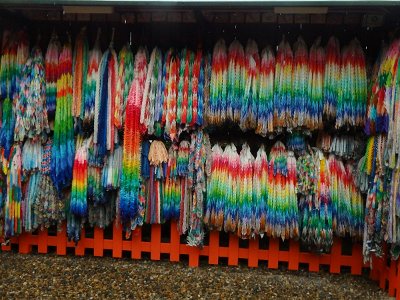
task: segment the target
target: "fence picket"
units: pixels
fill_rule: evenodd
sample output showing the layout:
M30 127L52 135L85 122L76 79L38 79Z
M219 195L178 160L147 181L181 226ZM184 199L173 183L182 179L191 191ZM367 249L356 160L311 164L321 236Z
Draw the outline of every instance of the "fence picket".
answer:
M250 239L249 242L248 261L248 266L251 267L258 267L259 256L258 251L259 250L258 239Z
M219 260L219 232L217 231L211 231L209 234L209 250L208 259L209 257L208 263L212 265L217 265Z
M46 228L45 230L39 231L38 238L38 253L42 254L46 254L48 251L48 247L47 249L48 243L48 231Z
M151 227L151 260L160 260L161 246L161 225L159 224L153 224Z
M268 264L268 268L272 269L276 269L278 268L279 260L279 240L277 239L269 239L269 247Z
M170 261L173 262L178 262L180 258L180 246L179 248L180 241L180 237L177 226L177 222L175 221L171 221L170 230L170 256Z
M300 250L299 243L293 240L290 240L289 252L289 256L288 269L297 271L299 268L299 260Z
M96 227L95 229L94 227L94 256L101 257L103 256L104 244L104 230L101 228Z
M238 265L239 251L239 241L237 236L232 234L229 237L228 256L228 265L232 266L236 266Z

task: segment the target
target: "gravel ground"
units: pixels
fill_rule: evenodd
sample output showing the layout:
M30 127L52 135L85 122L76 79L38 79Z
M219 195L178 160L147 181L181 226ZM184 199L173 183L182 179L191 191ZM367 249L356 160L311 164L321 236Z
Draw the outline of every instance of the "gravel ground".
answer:
M52 255L24 255L0 252L0 299L52 299L56 298L81 299L103 299L107 298L124 299L274 299L389 299L378 287L375 283L362 276L340 275L334 275L323 273L292 272L288 271L268 270L264 268L250 269L244 266L237 267L217 266L202 266L198 268L189 268L185 263L171 263L167 261L156 262L146 260L136 261L128 259L121 259L67 256L63 257Z

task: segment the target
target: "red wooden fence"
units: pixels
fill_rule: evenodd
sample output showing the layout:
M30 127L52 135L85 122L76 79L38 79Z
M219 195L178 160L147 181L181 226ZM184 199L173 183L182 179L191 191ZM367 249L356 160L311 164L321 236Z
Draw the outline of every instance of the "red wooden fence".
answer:
M371 279L378 282L380 288L388 291L389 296L394 297L398 300L400 299L400 259L397 261L390 260L387 256L380 258L374 256L372 259L370 274ZM387 253L387 251L384 252Z
M169 236L162 236L161 225L151 225L151 236L149 241L143 240L142 227L133 231L131 240L125 240L121 226L113 226L112 240L104 237L104 229L94 228L93 237L85 237L85 230L82 231L82 237L77 246L72 242L67 241L66 230L65 226L54 236L48 234L47 230L41 231L36 235L29 233L24 233L18 237L11 239L10 244L18 244L19 253L30 253L33 246L37 246L37 253L47 253L50 247L55 247L57 255L67 255L67 248L74 249L76 256L84 256L86 249L92 249L94 256L103 256L105 250L111 250L113 258L121 258L124 252L129 252L132 259L141 259L143 253L150 253L150 260L160 260L162 254L168 254L170 262L177 262L181 260L181 255L187 255L189 260L189 266L194 267L199 266L201 256L208 259L208 264L217 265L222 257L227 259L228 265L237 266L240 260L247 260L248 267L258 267L260 263L266 262L266 266L271 269L277 269L280 263L286 263L289 270L297 270L307 264L309 272L318 272L321 266L329 268L330 273L340 273L342 267L349 267L352 275L360 275L363 267L361 245L356 243L352 245L351 253L344 254L342 250L342 239L335 239L332 249L330 254L317 254L301 251L299 243L290 239L288 249L281 249L279 239L270 239L265 247L260 247L259 239L251 239L245 247L240 246L238 237L234 235L229 235L229 241L227 246L220 246L220 233L216 231L209 232L208 243L201 249L189 246L181 242L176 223L172 221ZM397 299L400 299L400 262L392 262L387 266L386 258L380 259L374 257L372 265L371 278L379 281L380 288L387 289L390 296L396 296L397 290ZM3 251L11 251L11 245L1 247ZM163 240L170 240L164 243Z

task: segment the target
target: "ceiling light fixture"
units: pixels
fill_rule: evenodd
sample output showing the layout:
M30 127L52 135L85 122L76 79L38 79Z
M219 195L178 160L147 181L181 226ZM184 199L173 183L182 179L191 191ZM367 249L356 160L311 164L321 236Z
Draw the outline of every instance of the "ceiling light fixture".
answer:
M277 14L327 14L328 10L328 7L304 7L298 6L300 7L274 7L274 13Z
M63 10L64 14L110 14L114 13L114 7L110 6L63 6Z

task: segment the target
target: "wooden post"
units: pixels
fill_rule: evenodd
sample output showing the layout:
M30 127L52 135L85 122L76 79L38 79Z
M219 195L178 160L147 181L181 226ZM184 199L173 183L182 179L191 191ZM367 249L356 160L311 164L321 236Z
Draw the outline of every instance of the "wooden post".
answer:
M151 260L160 260L161 240L161 225L159 224L153 224L151 227Z
M47 241L48 243L48 233L47 229L43 229L45 230L39 230L38 239L38 253L45 254L48 252Z
M299 263L300 249L299 242L293 241L295 240L290 240L289 244L289 248L288 269L297 271L299 268Z
M220 232L218 231L213 231L209 232L209 252L208 256L209 260L209 264L213 265L217 265L219 261L219 236Z
M233 266L237 266L238 264L239 245L239 241L237 236L233 234L230 234L229 237L228 256L228 265Z
M342 246L341 239L335 237L331 252L330 272L330 273L334 274L338 274L340 273L341 255L341 250Z
M81 240L80 240L75 248L75 255L78 256L84 256L85 252L85 239L86 241L85 233L85 229L83 228L81 232Z
M66 255L67 242L66 225L65 223L64 223L61 228L61 230L57 232L57 255Z
M272 269L276 269L278 268L279 258L279 240L275 238L270 238L269 241L269 249L268 254L269 252L268 263L268 268Z
M98 257L102 257L104 253L103 254L104 246L104 229L96 227L94 229L94 256Z
M259 249L258 238L254 239L250 239L249 242L248 261L248 266L251 267L258 267L258 251Z
M112 256L115 258L121 258L122 256L122 228L121 226L117 226L114 221L113 230L113 245Z
M170 261L173 262L179 262L180 256L180 236L177 227L177 222L175 221L171 221L170 228L170 234L171 232L170 241Z

